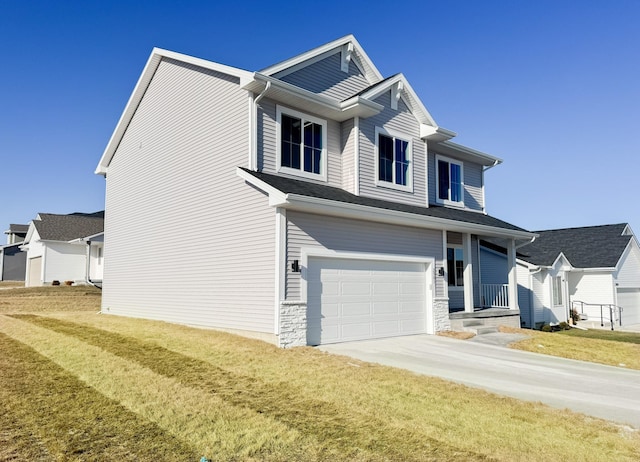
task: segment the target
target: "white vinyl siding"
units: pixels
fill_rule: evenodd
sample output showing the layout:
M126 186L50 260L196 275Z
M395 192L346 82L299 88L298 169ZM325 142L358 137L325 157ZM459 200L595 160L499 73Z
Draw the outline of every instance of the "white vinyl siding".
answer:
M615 288L613 278L611 272L593 273L595 272L571 272L567 274L569 285L569 293L571 301L579 301L596 304L611 304L615 303Z
M287 261L286 296L287 300L299 300L301 296L301 273L292 273L290 262L301 259L301 249L330 249L335 251L401 255L420 257L434 257L436 268L444 266L442 251L442 232L438 230L431 230L368 222L342 218L308 214L300 212L288 211L287 238ZM436 296L444 296L444 278L436 277Z
M272 101L265 98L259 102L258 119L258 169L266 173L297 179L302 179L297 175L278 171L277 160L280 155L279 147L277 145L277 105ZM341 124L332 120L327 120L327 168L326 183L323 179L305 178L303 180L336 187L342 187ZM311 112L310 116L318 117ZM300 108L289 108L295 110Z
M390 90L374 100L385 107L380 114L367 118L360 119L360 172L359 176L360 194L369 197L420 206L426 206L426 184L425 145L419 136L419 124L402 99L398 103L398 111L390 109ZM412 179L413 191L402 191L388 188L381 185L376 185L377 172L376 139L376 127L380 127L399 137L411 141Z
M236 166L246 166L249 106L246 92L240 89L237 78L169 60L162 60L115 154L107 173L103 312L136 317L141 317L199 326L274 333L274 303L275 213L264 194L247 184L236 175ZM186 234L194 238L176 242L172 237Z
M482 165L453 159L463 165L463 175L464 189L463 193L464 201L464 208L470 210L483 211L484 204L483 200L482 169ZM437 172L436 157L438 154L430 149L428 155L428 184L429 188L428 195L430 204L437 204Z
M640 249L636 243L633 240L630 245L624 253L618 265L618 271L616 275L616 280L618 287L623 288L627 287L632 288L640 287Z
M347 99L370 85L353 60L349 64L349 73L341 71L341 53L338 52L332 55L289 74L281 77L281 80L313 92L334 98L341 101Z
M49 283L55 280L62 282L66 281L84 281L86 278L86 255L87 253L86 244L69 244L62 242L47 242L45 249L44 266L44 282Z
M355 142L356 134L354 124L354 119L345 120L341 125L341 141L342 163L342 188L347 191L353 193L355 188Z

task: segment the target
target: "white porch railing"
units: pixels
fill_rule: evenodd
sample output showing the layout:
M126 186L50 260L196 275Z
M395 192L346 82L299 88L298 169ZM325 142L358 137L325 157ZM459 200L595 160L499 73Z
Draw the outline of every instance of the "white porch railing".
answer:
M492 307L493 308L509 308L509 288L508 284L481 284L481 301L484 308Z

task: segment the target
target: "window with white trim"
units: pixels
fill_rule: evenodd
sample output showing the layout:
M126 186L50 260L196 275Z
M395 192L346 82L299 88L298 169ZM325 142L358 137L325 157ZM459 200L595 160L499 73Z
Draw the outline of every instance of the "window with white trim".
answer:
M379 185L408 191L412 191L411 141L407 138L395 136L383 129L376 127L376 139L377 169L376 183Z
M462 247L454 246L447 246L447 267L448 285L451 287L464 287L464 253Z
M458 161L444 157L436 156L436 198L438 203L453 205L464 205L464 198L463 163Z
M557 276L553 278L553 301L555 306L559 306L563 305L563 297L562 278L561 276Z
M327 154L326 150L327 140L327 125L326 121L297 111L277 106L277 123L278 127L277 138L278 149L277 162L278 171L306 177L326 180L327 162Z

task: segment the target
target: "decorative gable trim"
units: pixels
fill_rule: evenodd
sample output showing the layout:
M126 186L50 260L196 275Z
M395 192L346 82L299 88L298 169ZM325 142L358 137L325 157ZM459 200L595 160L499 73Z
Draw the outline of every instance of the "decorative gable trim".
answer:
M384 80L381 74L352 34L350 34L331 42L261 70L259 73L278 78L281 78L300 69L308 66L336 53L341 53L341 67L343 71L346 65L347 73L349 61L355 63L369 82L374 83Z

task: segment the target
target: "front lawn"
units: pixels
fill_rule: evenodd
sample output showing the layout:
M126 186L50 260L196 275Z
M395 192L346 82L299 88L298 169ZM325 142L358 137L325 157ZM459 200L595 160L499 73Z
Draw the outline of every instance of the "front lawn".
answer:
M203 456L215 461L458 461L481 460L522 461L606 460L635 461L640 459L640 433L597 419L503 397L434 378L325 353L310 347L282 350L268 344L220 332L98 314L86 303L83 312L42 310L42 300L36 302L40 308L30 310L26 305L14 312L1 303L5 294L0 293L0 345L0 460L75 460L198 461ZM60 291L48 295L74 296L85 301L93 296Z
M640 370L640 334L605 330L591 329L587 331L575 329L550 333L526 329L515 329L502 327L501 331L523 333L529 336L529 338L510 345L511 348L572 359L599 363L603 364Z

